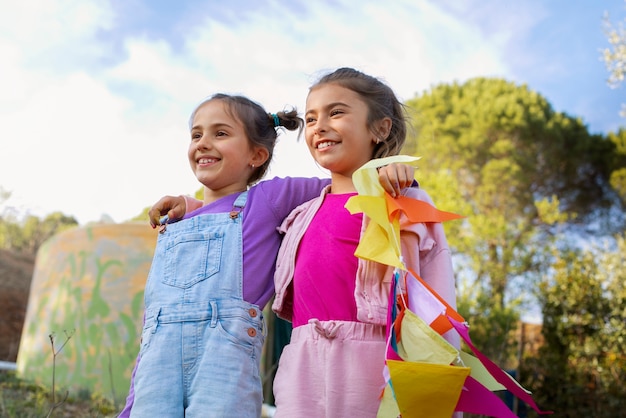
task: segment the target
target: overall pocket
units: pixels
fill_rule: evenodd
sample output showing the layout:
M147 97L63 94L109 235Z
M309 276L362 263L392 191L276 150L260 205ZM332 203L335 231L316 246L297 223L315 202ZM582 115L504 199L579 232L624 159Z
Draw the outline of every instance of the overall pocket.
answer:
M140 344L140 357L144 355L146 351L150 346L151 340L157 329L158 322L158 318L159 310L151 312L147 311L142 330Z
M200 282L219 272L223 241L223 233L206 233L194 232L192 233L180 234L170 241L166 247L164 256L166 260L162 282L168 285L180 288L188 288Z
M265 338L263 331L264 320L253 320L246 318L235 316L230 316L226 317L220 317L218 320L217 327L226 339L232 343L238 346L250 348L260 347L263 345Z

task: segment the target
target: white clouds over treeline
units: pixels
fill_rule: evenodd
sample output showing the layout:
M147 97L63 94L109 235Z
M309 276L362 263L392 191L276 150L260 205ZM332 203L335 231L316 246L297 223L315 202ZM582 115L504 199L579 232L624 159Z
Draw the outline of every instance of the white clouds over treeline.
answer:
M261 102L271 112L292 104L302 110L308 87L321 72L348 65L385 79L404 101L435 84L479 76L496 76L524 82L515 65L534 51L522 47L512 60L511 46L528 39L550 12L542 1L516 2L471 2L402 0L390 2L362 1L357 9L350 0L327 0L318 2L236 1L227 3L208 1L172 2L154 1L29 0L4 4L0 16L0 146L0 187L13 193L6 205L41 216L56 210L75 217L82 223L98 220L105 212L118 222L127 220L165 194L193 193L199 186L189 169L186 156L188 137L186 127L189 113L200 100L214 92L241 93ZM290 134L282 136L270 175L324 175L312 162L303 144Z

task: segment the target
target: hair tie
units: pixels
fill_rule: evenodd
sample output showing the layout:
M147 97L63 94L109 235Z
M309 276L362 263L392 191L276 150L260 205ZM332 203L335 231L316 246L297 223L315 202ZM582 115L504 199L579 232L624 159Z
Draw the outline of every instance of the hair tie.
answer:
M279 127L280 125L280 121L278 115L274 113L272 113L271 116L273 117L274 123L274 127Z

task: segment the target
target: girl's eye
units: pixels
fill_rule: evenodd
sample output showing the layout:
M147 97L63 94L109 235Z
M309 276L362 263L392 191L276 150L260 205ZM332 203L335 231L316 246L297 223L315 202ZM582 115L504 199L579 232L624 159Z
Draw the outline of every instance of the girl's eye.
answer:
M335 109L330 112L331 117L332 116L333 116L343 113L340 109Z
M197 133L192 133L191 138L191 139L195 141L196 140L200 139L201 138L201 134Z
M217 131L216 134L217 137L226 136L227 134L226 132L222 131Z
M305 122L308 124L316 121L314 120L316 119L309 117L307 118L305 118Z

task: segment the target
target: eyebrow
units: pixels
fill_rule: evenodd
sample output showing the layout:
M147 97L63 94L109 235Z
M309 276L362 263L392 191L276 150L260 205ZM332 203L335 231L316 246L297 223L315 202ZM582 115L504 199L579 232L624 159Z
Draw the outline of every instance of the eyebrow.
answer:
M223 127L226 128L232 129L234 128L230 125L226 123L222 122L217 122L219 123L213 123L209 125L209 128L216 129ZM202 127L200 124L196 124L191 127L191 131L195 130L196 129L202 129Z
M323 110L335 107L336 106L341 106L349 108L351 107L346 103L342 102L332 102L322 107L322 111ZM307 111L305 114L305 116L312 112L314 111Z

